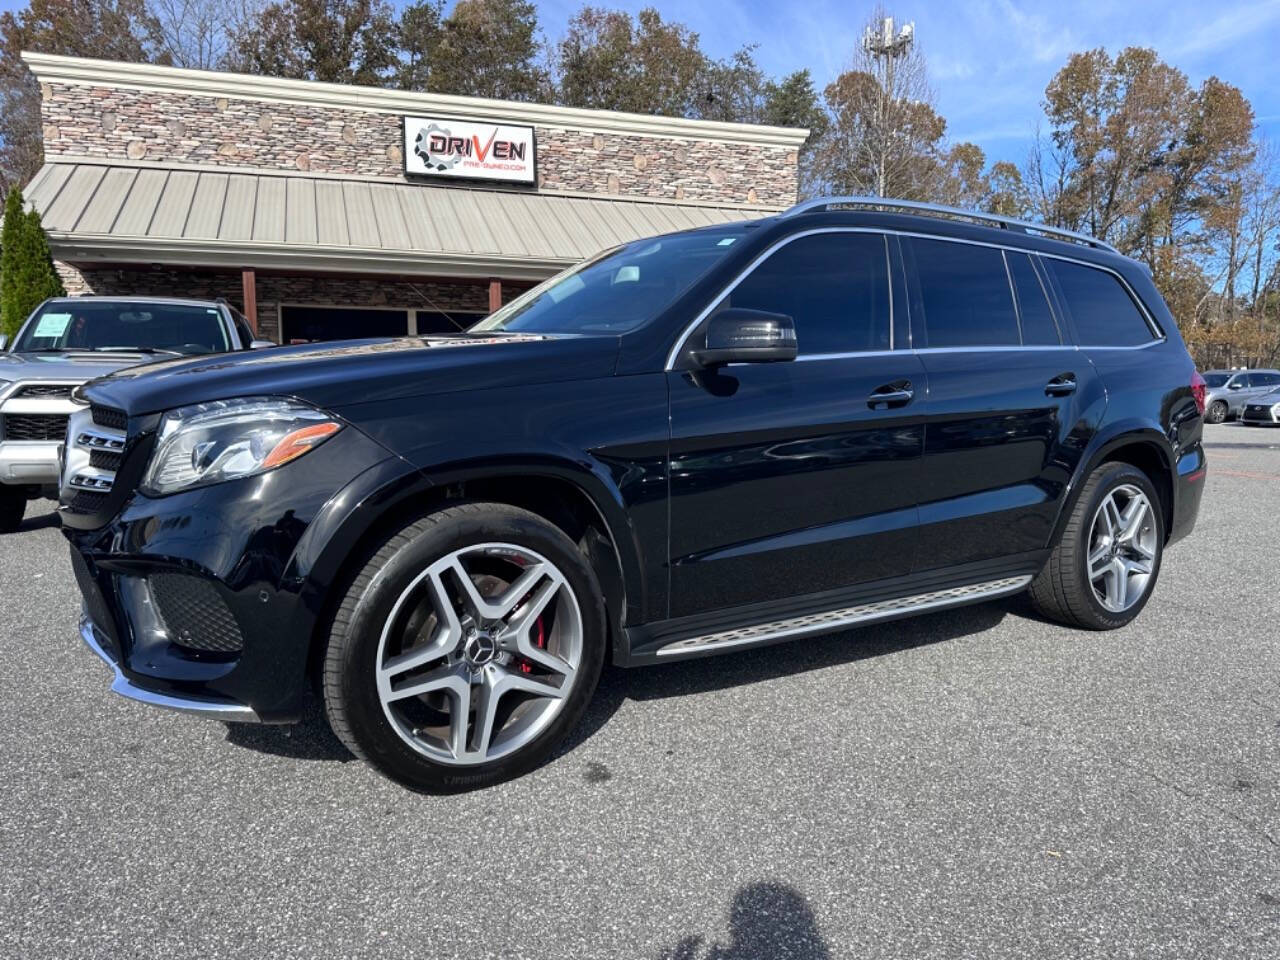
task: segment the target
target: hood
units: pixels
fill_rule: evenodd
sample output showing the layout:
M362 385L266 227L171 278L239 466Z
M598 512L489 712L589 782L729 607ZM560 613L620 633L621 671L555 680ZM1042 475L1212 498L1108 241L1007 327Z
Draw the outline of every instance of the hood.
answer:
M130 353L116 353L110 354L88 351L61 351L50 353L22 353L6 352L0 353L0 380L20 381L84 381L105 375L122 368L144 362L149 358L142 354Z
M117 371L95 382L88 391L91 400L125 410L130 416L153 413L191 404L243 396L293 396L327 409L441 393L610 376L616 365L618 338L566 335L460 334L447 336L382 338L281 347L204 357L166 360Z

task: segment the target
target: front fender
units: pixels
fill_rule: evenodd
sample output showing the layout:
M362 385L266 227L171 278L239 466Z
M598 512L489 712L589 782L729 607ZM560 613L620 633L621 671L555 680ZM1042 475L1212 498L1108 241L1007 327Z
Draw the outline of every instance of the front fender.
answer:
M352 556L370 532L398 514L408 518L426 498L441 497L449 487L470 481L537 477L570 483L593 505L612 542L624 582L628 620L639 615L645 601L640 549L635 528L627 513L622 494L605 464L544 453L534 455L475 458L434 466L429 473L393 456L364 471L327 502L298 544L284 577L296 585L309 610L319 618L346 573Z

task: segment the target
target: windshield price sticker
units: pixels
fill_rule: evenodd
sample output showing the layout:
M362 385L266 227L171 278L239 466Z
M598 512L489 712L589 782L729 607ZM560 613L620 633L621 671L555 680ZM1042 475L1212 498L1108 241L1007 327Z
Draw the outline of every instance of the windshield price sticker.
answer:
M33 336L39 338L50 338L55 339L61 337L65 332L72 318L70 313L46 313L38 320Z

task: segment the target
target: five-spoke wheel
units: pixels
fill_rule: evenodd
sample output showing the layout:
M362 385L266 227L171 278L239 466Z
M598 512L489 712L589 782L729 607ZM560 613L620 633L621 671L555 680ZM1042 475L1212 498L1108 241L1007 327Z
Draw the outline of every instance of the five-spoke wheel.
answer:
M353 581L335 615L323 668L325 706L333 729L350 749L399 781L425 789L454 790L486 785L527 771L544 760L581 715L592 694L602 663L607 633L600 587L581 550L559 529L532 513L505 505L468 503L439 510L411 524L381 545Z
M1043 614L1071 625L1103 630L1124 626L1138 614L1150 596L1157 578L1166 531L1161 502L1149 477L1136 466L1121 462L1103 463L1091 473L1073 505L1060 539L1039 575L1033 580L1030 590L1033 601Z
M399 596L379 638L377 689L387 719L410 746L442 764L472 765L503 757L533 740L560 709L573 682L583 651L582 619L576 597L562 572L549 559L521 545L506 543L482 543L449 552L419 574Z
M1096 512L1089 537L1090 549L1088 560L1089 578L1098 601L1110 612L1121 613L1141 599L1151 579L1158 548L1155 537L1156 527L1150 502L1141 490L1129 483L1109 490Z

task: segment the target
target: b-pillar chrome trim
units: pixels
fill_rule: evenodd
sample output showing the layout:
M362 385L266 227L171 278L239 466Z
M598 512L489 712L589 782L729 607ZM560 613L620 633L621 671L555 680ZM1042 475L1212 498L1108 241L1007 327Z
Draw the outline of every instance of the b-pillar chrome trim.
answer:
M658 657L732 648L829 632L846 627L933 610L957 606L1016 593L1025 588L1033 578L1028 576L1011 577L904 597L862 604L684 639L667 644L656 651Z
M80 635L88 647L114 672L111 691L132 700L150 705L191 715L228 722L259 723L260 719L254 710L247 706L235 702L174 695L147 690L136 685L125 676L118 665L106 652L98 641L92 624L87 616L82 616L80 622Z

